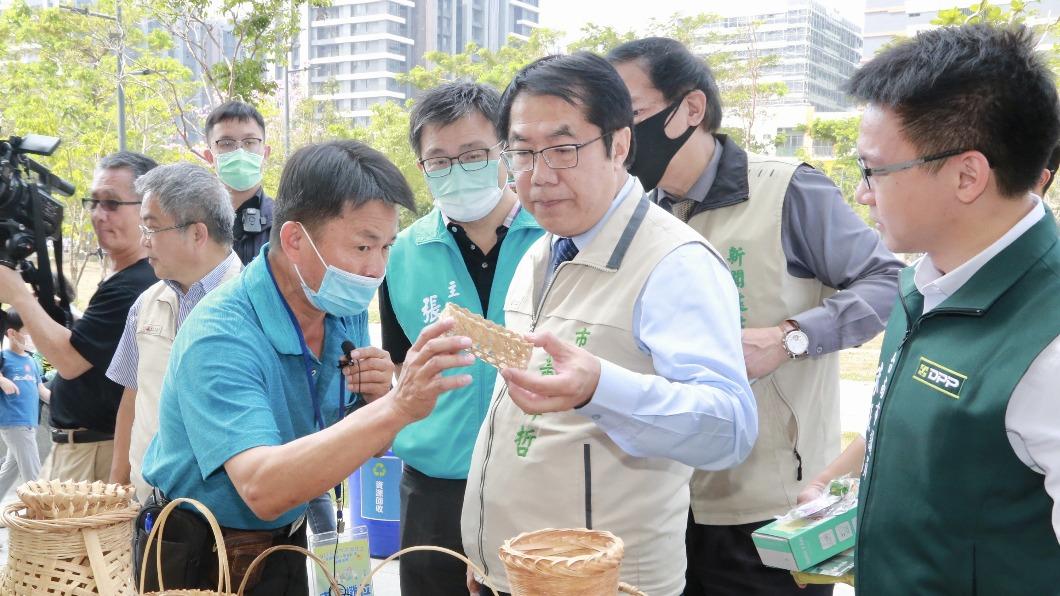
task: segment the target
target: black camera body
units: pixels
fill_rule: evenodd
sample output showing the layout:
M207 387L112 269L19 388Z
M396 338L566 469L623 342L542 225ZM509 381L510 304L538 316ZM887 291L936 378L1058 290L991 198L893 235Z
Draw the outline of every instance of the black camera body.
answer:
M28 154L51 156L60 144L59 138L31 134L24 137L13 136L6 140L0 140L0 265L21 271L24 280L32 286L40 302L53 318L64 324L69 324L69 304L64 292L58 292L59 304L56 303L56 282L53 278L47 248L50 239L55 253L56 273L61 276L63 204L52 196L53 191L72 197L75 190L72 185L53 174L48 168L29 158ZM36 253L36 264L27 260Z

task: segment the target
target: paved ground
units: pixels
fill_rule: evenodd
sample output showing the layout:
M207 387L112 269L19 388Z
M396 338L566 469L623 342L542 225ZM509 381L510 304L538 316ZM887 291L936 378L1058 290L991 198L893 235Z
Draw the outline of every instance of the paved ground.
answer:
M871 394L871 383L860 381L841 381L842 402L841 407L841 423L843 432L853 432L864 433L868 418ZM399 571L399 562L395 561L380 571L374 581L374 595L379 596L400 596L398 575ZM0 566L5 565L7 558L7 529L0 527ZM835 592L835 596L850 596L854 594L854 589L847 586L838 586ZM371 325L373 345L379 345L379 325ZM5 503L14 499L15 495L13 490L1 500ZM373 559L373 567L381 562Z

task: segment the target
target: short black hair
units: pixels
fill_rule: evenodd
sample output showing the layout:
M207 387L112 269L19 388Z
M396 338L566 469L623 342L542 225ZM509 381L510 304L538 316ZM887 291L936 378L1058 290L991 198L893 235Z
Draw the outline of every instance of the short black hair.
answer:
M1024 26L997 27L979 24L945 27L923 32L882 52L857 71L848 82L847 91L856 98L894 111L900 121L903 135L924 156L952 150L977 150L987 157L1003 196L1017 196L1035 187L1060 134L1057 93L1052 73L1042 56L1035 51L1033 33ZM942 161L924 166L938 172Z
M351 140L340 140L304 146L297 150L287 161L283 169L275 201L274 220L270 240L278 244L281 227L288 221L299 221L310 231L341 215L346 204L355 208L374 200L402 206L415 213L415 204L413 192L398 168L381 153L362 143Z
M552 55L541 58L521 69L515 76L502 95L500 113L498 119L498 129L505 138L510 131L510 117L512 105L520 93L557 97L583 110L588 121L598 127L604 135L606 155L611 156L612 133L628 127L632 132L633 122L632 102L628 89L614 67L600 56L587 52L579 52L569 55ZM629 152L624 165L628 166L632 163L635 151L633 134L631 135Z
M456 81L442 84L429 90L418 99L410 114L409 143L417 156L421 156L421 138L424 126L428 124L448 125L474 112L481 113L494 127L496 137L498 141L503 139L503 135L497 127L497 120L500 104L500 93L491 86L465 81Z
M5 330L12 330L19 331L24 327L24 323L18 312L13 308L6 309L5 324Z
M251 105L237 100L230 100L220 105L211 111L206 120L204 130L205 137L209 142L211 132L214 127L222 121L233 120L237 120L242 122L251 121L255 122L260 128L264 137L265 129L265 122L263 117L259 111Z
M636 61L648 75L653 87L661 92L667 103L672 103L684 97L687 93L698 89L706 95L707 113L700 127L713 134L719 129L722 121L722 107L719 90L710 67L704 60L696 56L677 40L663 37L649 37L624 43L612 49L607 55L607 60L613 64L620 64Z
M102 158L98 163L96 167L97 171L101 170L125 168L129 169L133 175L134 181L159 165L151 158L143 154L130 151L117 151Z

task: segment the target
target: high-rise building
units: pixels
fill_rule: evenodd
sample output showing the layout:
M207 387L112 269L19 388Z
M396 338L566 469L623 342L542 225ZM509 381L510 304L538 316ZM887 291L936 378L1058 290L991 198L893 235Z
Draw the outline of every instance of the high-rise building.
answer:
M506 43L510 34L526 39L538 22L538 0L333 0L328 7L307 7L302 17L303 28L292 48L290 80L292 87L302 89L300 95L333 102L339 114L352 118L358 124L367 123L372 104L386 101L403 102L413 94L414 89L398 81L397 76L423 63L424 54L433 50L459 54L470 42L495 51Z
M932 21L937 18L939 11L954 8L968 10L971 5L979 3L980 0L865 0L864 41L864 60L871 59L879 49L897 37L910 37L921 31L933 28ZM1028 24L1048 23L1055 22L1060 16L1060 0L1041 0L1037 2L1025 3L1028 10L1036 12L1036 16L1028 20ZM996 6L1006 11L1011 9L1007 2L991 2L991 5Z
M746 9L729 8L722 19L704 29L707 34L718 34L719 43L706 43L696 47L697 53L726 52L738 60L750 58L755 52L759 57L776 56L776 63L766 67L759 73L759 83L782 82L788 87L785 95L766 101L773 105L809 105L820 111L843 111L852 107L852 103L842 90L842 86L859 65L862 42L860 28L837 11L813 0L789 0L784 2L772 2L769 9L755 7Z

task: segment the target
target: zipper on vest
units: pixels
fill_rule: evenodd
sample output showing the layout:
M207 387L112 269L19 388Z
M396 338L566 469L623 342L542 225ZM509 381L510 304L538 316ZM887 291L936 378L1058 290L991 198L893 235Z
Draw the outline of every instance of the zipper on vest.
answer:
M485 555L484 542L485 506L484 491L487 465L491 454L495 431L495 424L498 406L500 402L507 394L507 387L505 383L497 399L492 401L489 414L489 421L486 448L483 458L482 469L480 474L479 491L479 522L477 546L484 573L488 576L489 572L488 564Z
M859 520L859 529L864 526L869 513L871 492L874 476L876 459L875 454L880 444L879 434L883 424L885 409L890 400L888 398L892 389L893 374L887 380L887 387L885 392L880 395L880 405L872 442L869 446L868 456L872 461L866 463L869 467L865 472L865 476L869 481L870 491L865 494L865 500ZM981 316L986 310L974 308L937 308L923 314L912 321L895 351L893 373L900 369L906 355L905 346L924 321L939 315ZM909 308L903 295L899 292L899 298L908 320L909 316Z

